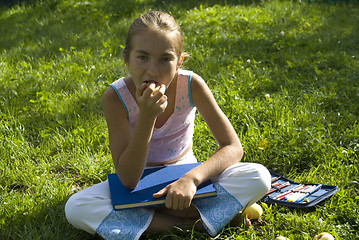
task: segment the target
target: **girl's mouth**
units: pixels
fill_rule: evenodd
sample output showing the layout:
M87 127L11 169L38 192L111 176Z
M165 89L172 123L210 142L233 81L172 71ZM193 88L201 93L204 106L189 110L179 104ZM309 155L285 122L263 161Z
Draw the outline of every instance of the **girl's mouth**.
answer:
M153 83L157 86L161 85L160 84L153 80L148 80L144 81L144 83L148 83L149 84Z

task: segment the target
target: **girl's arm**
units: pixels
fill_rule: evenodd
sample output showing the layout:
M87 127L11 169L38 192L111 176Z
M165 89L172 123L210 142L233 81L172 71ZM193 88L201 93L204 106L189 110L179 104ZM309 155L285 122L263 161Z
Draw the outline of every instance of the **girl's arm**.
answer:
M103 95L102 102L105 116L108 128L110 148L115 169L118 176L124 186L131 189L135 188L143 172L146 162L149 145L156 119L159 114L163 112L167 105L167 97L164 95L165 89L164 85L155 89L155 84L144 84L137 89L136 94L137 101L140 108L138 118L131 137L130 134L130 128L126 112L116 93L111 87L107 88Z
M236 133L228 119L218 106L210 90L202 78L195 74L192 75L191 87L192 99L199 112L208 126L219 147L215 153L207 160L202 164L190 171L181 178L154 195L155 197L159 197L167 193L166 202L166 207L179 210L189 207L195 193L198 185L207 180L217 176L227 168L241 160L243 153L243 149Z
M208 126L219 147L215 153L206 161L197 168L199 169L194 169L193 173L189 172L188 175L195 180L196 186L201 183L213 177L217 176L227 168L241 160L243 156L243 149L236 132L226 116L219 107L210 90L207 85L201 77L193 73L191 85L192 91L192 99L194 104L197 108L202 117Z

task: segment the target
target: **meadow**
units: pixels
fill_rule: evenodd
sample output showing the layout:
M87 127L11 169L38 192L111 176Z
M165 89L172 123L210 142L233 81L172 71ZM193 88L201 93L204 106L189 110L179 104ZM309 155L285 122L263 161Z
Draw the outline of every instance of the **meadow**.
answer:
M338 186L336 195L316 207L304 210L259 203L264 209L264 215L248 229L226 227L215 239L274 239L277 235L287 236L290 240L311 239L320 232L329 232L338 239L359 239L359 165L359 3L354 0L341 1L287 0L206 1L104 0L59 0L37 1L0 2L0 223L0 239L99 239L68 225L64 215L64 204L73 193L107 179L107 174L114 171L108 145L107 129L101 106L101 95L110 83L128 73L122 58L125 36L130 23L141 14L149 10L162 10L170 13L176 18L184 33L186 52L190 53L183 67L196 72L205 79L219 104L237 131L245 151L243 161L261 163L271 170L298 182L312 182ZM203 120L197 114L194 141L195 156L202 162L214 152L216 144ZM144 236L143 239L209 239L209 235L195 231L177 231L166 234Z

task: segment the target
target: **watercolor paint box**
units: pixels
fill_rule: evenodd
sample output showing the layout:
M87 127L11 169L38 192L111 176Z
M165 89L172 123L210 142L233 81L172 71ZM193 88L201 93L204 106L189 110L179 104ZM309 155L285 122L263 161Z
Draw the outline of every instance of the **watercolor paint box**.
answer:
M308 208L316 205L321 202L330 197L337 191L337 187L333 185L325 185L314 183L298 183L291 180L280 175L270 171L271 175L271 183L272 187L267 193L260 201L264 202L268 204L275 204L289 207L300 208Z

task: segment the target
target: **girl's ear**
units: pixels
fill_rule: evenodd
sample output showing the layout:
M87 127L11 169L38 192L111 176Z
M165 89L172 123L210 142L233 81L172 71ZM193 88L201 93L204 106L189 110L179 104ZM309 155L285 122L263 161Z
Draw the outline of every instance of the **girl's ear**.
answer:
M182 54L179 58L178 64L177 65L177 69L181 67L182 63L183 63L184 57Z

